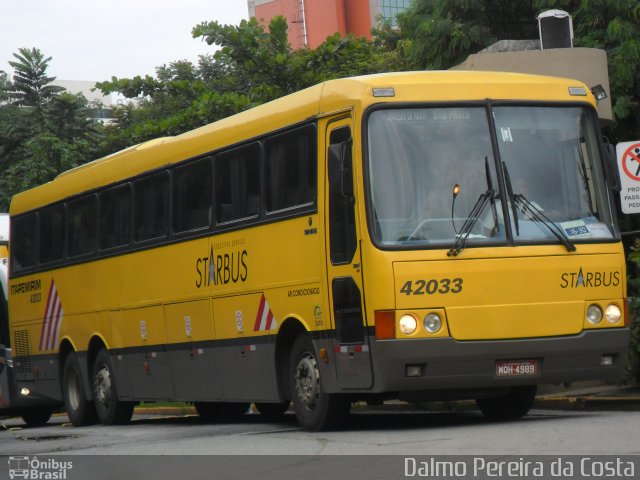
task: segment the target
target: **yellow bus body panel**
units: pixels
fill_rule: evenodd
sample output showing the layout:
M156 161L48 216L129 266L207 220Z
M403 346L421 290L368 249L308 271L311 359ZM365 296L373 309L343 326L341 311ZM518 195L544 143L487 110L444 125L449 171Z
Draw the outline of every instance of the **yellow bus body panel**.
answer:
M585 306L585 301L616 300L621 303L623 266L619 255L548 256L476 259L434 262L394 262L397 298L397 307L401 309L424 308L426 302L433 307L446 307L448 326L453 337L459 340L476 340L502 338L521 338L577 334L583 329ZM443 290L440 286L433 294L407 295L400 293L403 285L410 281L423 280L458 279L462 280L460 293L439 293Z

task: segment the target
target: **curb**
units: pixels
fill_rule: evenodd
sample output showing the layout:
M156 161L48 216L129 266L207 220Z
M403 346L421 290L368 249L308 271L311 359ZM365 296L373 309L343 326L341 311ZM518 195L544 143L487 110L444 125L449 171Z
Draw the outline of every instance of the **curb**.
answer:
M171 416L175 416L198 415L194 407L170 407L164 406L162 407L138 407L134 408L134 414L143 415L154 415Z
M640 411L640 396L626 396L622 397L610 396L577 396L573 397L566 396L562 397L555 397L537 398L534 404L534 408L542 409L563 410L582 410L589 411L598 410L629 411Z
M606 411L640 411L640 396L565 396L537 397L532 408L545 410ZM392 411L396 412L427 411L463 411L476 409L474 401L458 401L456 402L437 402L426 404L415 404L400 402L392 402L379 406L369 406L361 403L354 405L353 412L375 411L379 412ZM156 407L145 406L134 408L134 414L143 415L178 416L197 415L195 408L187 406L183 407L172 407L168 406Z

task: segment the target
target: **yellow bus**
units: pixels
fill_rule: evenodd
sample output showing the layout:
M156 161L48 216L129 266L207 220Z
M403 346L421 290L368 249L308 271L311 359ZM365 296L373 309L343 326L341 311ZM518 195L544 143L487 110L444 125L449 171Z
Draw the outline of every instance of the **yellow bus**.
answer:
M192 401L200 415L209 418L243 413L252 401L260 412L276 416L292 405L300 425L313 431L342 425L354 401L474 399L487 417L517 418L530 411L537 385L616 377L624 365L629 334L625 311L625 261L610 190L615 181L601 138L594 99L587 86L575 80L503 73L453 72L412 72L375 75L329 81L190 132L143 143L62 174L51 182L15 196L11 204L10 315L17 389L33 398L64 402L72 424L128 422L136 401Z

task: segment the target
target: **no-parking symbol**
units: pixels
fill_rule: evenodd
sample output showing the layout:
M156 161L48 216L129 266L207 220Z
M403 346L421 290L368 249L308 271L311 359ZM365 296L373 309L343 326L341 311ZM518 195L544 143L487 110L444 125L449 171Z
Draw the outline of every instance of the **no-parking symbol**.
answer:
M616 150L621 183L621 205L623 213L629 214L632 213L640 213L640 141L634 141L621 143L616 146Z

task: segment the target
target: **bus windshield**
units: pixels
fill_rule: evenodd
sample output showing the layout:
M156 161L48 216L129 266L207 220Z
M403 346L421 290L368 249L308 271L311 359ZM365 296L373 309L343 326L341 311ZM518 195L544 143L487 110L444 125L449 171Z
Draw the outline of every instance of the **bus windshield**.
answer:
M382 247L423 248L455 245L459 250L461 238L466 246L514 243L527 244L560 242L572 246L575 241L614 239L614 224L610 210L598 145L598 136L593 117L582 107L516 106L497 106L490 109L478 107L380 109L370 113L368 125L368 174L372 231L375 242ZM495 128L495 145L492 141L491 128Z

